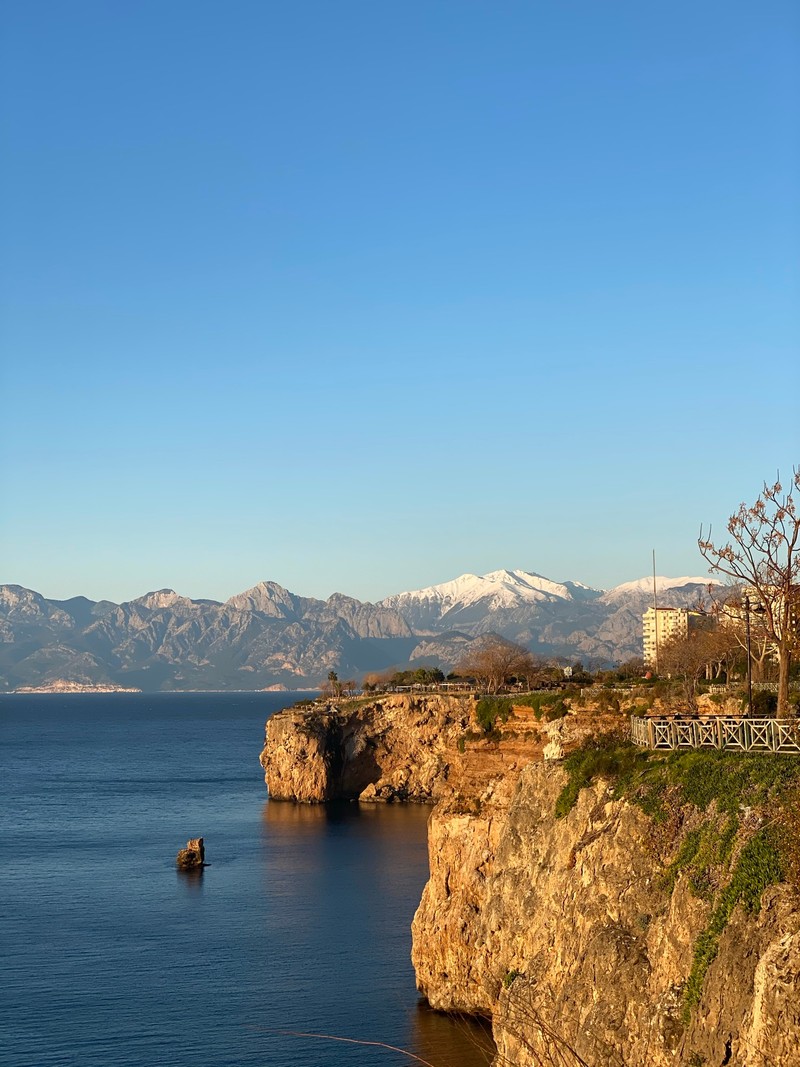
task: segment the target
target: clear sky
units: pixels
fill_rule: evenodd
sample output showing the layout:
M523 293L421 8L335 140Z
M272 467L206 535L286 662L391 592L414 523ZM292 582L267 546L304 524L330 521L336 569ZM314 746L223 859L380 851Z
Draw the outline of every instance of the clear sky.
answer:
M722 531L727 516L768 478L800 461L800 144L800 12L795 2L543 0L291 0L136 0L4 0L0 10L1 148L0 582L22 583L49 596L127 599L166 585L190 596L223 599L266 578L313 597L340 591L366 599L506 566L605 587L646 574L655 547L660 574L703 574L695 543L701 520Z

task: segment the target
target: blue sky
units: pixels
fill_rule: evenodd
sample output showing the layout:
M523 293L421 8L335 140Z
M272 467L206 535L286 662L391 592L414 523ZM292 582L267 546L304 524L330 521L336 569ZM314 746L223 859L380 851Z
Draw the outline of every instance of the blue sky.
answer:
M338 590L366 599L505 566L608 587L646 573L655 547L661 574L705 573L695 545L701 520L717 527L768 478L800 461L798 105L800 18L795 3L471 2L110 2L7 0L0 10L1 142L0 369L0 578L58 597L82 594L121 600L164 586L220 600L265 578L314 597Z

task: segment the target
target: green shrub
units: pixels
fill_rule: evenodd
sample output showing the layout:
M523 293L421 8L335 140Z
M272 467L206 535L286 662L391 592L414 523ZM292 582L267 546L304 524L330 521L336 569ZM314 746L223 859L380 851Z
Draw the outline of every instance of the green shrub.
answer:
M774 718L777 711L778 698L776 693L771 692L768 690L755 690L752 695L752 703L751 707L753 717L762 718ZM746 711L748 706L748 697L746 692L742 697L741 702L742 711Z
M532 708L537 719L541 718L544 710L554 705L563 704L564 698L562 691L558 690L554 691L546 691L528 694L515 698L511 698L511 703L518 706L523 706Z
M728 884L719 894L719 898L706 928L696 941L692 968L684 990L684 1021L688 1023L693 1008L699 1004L706 972L718 953L719 940L736 905L741 901L746 911L757 915L764 890L782 879L783 873L780 854L768 830L762 830L751 838L741 851L733 874Z
M514 706L529 707L533 709L536 719L540 720L547 709L547 722L565 716L569 710L560 691L527 694L519 696L484 696L476 703L476 718L487 736L497 733L497 721L505 723L511 715Z
M569 709L563 700L558 700L549 707L544 716L546 722L551 722L565 717L568 713Z
M563 818L572 810L582 789L588 786L597 778L609 778L615 781L615 794L630 778L633 773L646 765L648 753L621 739L617 732L590 736L580 747L566 757L563 765L569 776L569 780L562 790L556 802L555 814L557 818Z
M496 732L496 724L498 719L505 724L511 713L511 701L505 697L497 697L487 696L481 698L476 705L476 719L487 736Z

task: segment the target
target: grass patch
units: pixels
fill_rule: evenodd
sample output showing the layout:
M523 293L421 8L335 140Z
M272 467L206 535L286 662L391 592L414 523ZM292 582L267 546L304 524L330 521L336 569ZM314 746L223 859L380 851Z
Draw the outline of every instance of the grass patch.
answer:
M736 905L741 902L748 913L757 914L760 909L761 897L766 888L782 880L783 872L780 853L769 830L762 830L751 838L741 851L730 881L720 893L707 927L698 938L694 950L692 968L684 990L683 1017L685 1023L689 1022L692 1011L700 1002L705 976L718 951L720 938Z
M477 701L475 713L477 720L487 737L497 734L497 721L504 723L508 721L514 706L531 707L538 722L544 716L547 722L566 716L569 710L561 691L526 694L519 696L486 696Z
M800 759L795 755L764 753L736 753L711 750L674 751L664 754L638 748L615 731L590 737L563 761L570 778L557 803L557 817L562 817L571 810L581 790L598 778L611 778L615 798L625 797L636 804L657 821L662 822L679 806L690 804L701 811L707 811L713 803L718 811L734 817L743 806L759 809L800 782Z
M681 871L687 871L689 887L694 895L707 900L713 899L713 894L718 885L718 871L727 871L740 824L737 816L729 816L720 829L713 820L706 821L700 827L688 832L681 843L677 856L666 869L663 880L664 889L671 894Z
M800 794L800 760L797 756L768 753L737 753L713 751L679 751L662 754L642 750L623 740L618 732L589 738L563 761L569 777L556 802L555 816L560 819L571 811L582 789L601 777L610 781L614 798L625 798L637 805L657 823L680 826L688 807L705 816L681 841L676 855L663 874L664 891L671 894L681 874L687 872L690 891L713 904L707 927L696 941L691 971L684 989L683 1017L686 1023L700 1000L707 970L718 953L719 940L736 906L740 903L748 913L757 914L765 888L787 878L800 882L800 835L795 812ZM753 812L770 821L741 844L741 812Z
M582 789L587 787L598 778L613 779L615 796L622 794L637 772L643 771L647 763L649 754L630 743L622 741L616 732L591 736L577 749L565 758L563 765L569 776L569 780L562 790L557 800L555 811L556 818L563 818L572 810Z

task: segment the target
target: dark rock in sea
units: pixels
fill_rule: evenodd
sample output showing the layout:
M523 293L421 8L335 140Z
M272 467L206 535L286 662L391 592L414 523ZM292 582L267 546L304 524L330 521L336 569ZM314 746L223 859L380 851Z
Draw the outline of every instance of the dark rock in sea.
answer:
M201 837L188 840L185 848L179 850L176 859L177 868L186 870L200 868L204 867L204 839Z

